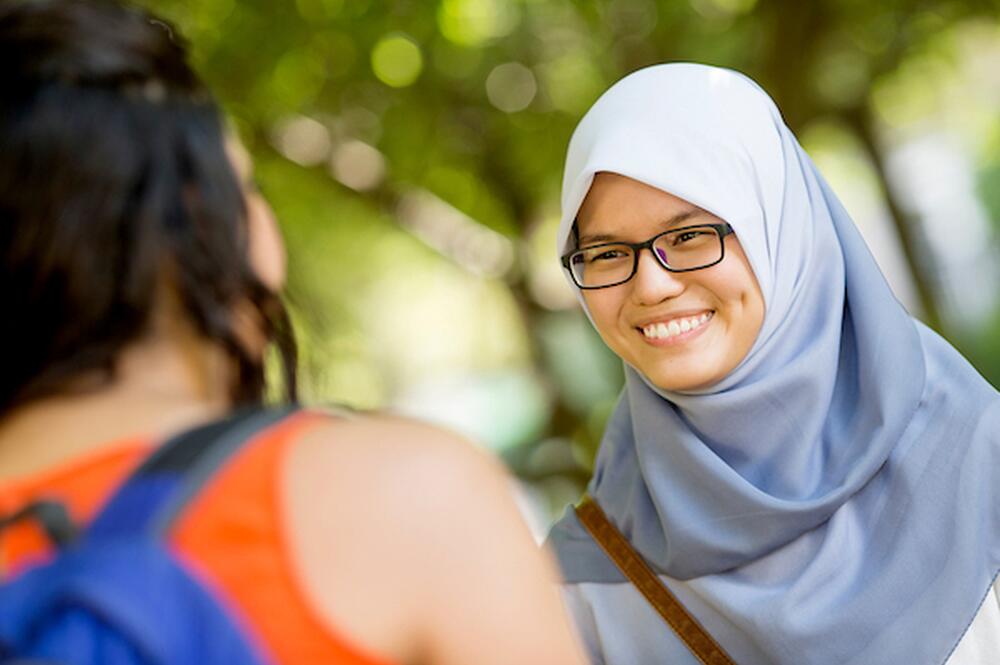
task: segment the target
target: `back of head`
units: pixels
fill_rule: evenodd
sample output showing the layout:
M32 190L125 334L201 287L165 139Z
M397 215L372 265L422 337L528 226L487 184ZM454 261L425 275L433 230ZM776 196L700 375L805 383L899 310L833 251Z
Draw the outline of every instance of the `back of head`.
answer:
M232 323L234 305L253 304L269 338L276 332L272 321L284 314L277 297L261 284L248 263L244 197L226 152L225 135L215 103L187 62L185 46L170 25L146 13L106 0L14 0L0 8L0 139L0 300L4 307L0 346L8 354L0 384L0 414L29 401L96 380L99 385L113 377L115 360L126 346L144 337L166 284L199 334L221 345L233 359L232 396L235 402L259 399L263 384L262 359L242 345Z

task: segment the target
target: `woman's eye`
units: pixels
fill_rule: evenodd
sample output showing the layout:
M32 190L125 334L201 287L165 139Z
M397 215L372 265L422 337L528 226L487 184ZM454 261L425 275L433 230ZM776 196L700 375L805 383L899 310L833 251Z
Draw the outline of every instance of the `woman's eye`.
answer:
M706 236L707 232L702 230L693 230L680 233L672 237L671 245L675 247L681 245L702 239Z
M593 262L619 260L627 257L625 252L619 249L610 249L602 251L591 256L590 261Z

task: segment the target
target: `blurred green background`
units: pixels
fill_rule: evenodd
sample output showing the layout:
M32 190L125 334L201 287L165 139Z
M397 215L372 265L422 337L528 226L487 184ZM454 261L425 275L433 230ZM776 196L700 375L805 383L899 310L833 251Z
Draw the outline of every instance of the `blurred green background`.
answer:
M622 379L620 363L599 342L563 281L554 253L562 159L572 128L596 97L619 77L644 65L686 59L736 68L755 78L774 96L786 118L859 224L904 305L957 344L995 385L1000 384L1000 312L997 234L1000 223L1000 28L997 2L826 0L396 0L148 0L146 4L178 25L192 42L197 65L216 92L255 158L258 182L282 222L290 256L290 292L303 354L302 385L306 400L395 410L451 426L501 454L520 477L539 529L581 490Z

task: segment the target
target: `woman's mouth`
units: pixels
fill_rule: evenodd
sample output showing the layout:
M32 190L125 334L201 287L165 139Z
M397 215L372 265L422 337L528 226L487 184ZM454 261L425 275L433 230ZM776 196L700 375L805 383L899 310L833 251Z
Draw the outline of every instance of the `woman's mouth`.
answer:
M707 311L697 315L679 317L665 321L651 323L638 328L645 339L651 342L660 342L685 338L698 331L714 317L714 311Z

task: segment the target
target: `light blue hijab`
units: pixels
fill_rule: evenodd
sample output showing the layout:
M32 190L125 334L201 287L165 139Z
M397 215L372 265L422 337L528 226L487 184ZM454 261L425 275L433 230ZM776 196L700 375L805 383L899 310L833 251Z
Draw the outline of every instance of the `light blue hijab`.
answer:
M948 343L909 316L893 295L851 219L782 120L772 100L754 83L736 72L692 64L670 64L645 68L619 81L594 104L572 135L564 178L559 253L572 248L572 224L596 172L607 171L631 177L700 206L732 224L761 286L767 310L760 334L744 361L718 384L693 394L659 390L631 366L626 366L626 386L604 434L589 491L673 591L741 665L942 664L963 635L1000 568L1000 396ZM566 597L596 662L623 665L696 662L567 512L549 535L566 578Z

